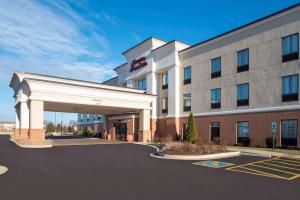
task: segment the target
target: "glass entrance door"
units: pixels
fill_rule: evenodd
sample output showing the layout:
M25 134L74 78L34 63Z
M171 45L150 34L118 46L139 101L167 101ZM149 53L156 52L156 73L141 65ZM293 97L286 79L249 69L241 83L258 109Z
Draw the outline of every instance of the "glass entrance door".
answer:
M115 124L116 132L116 139L119 140L126 141L127 131L127 123L117 123Z

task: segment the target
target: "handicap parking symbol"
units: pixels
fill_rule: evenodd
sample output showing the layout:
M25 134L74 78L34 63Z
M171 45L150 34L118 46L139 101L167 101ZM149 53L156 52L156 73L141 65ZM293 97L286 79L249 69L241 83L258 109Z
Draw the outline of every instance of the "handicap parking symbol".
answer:
M221 168L231 166L235 164L225 162L217 161L207 160L209 161L202 161L193 163L191 164L198 165L207 167L216 168Z

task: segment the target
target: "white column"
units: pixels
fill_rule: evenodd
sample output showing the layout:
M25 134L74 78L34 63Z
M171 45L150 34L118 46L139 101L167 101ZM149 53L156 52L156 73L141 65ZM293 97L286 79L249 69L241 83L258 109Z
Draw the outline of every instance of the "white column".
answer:
M44 102L42 101L38 101L32 100L30 103L30 129L44 129Z
M139 114L139 131L150 131L150 110L141 110Z
M20 105L16 105L15 108L16 115L15 124L15 129L19 129L20 127Z
M106 131L107 127L107 116L106 115L102 115L103 125L103 131Z
M133 80L129 80L126 82L127 86L127 87L132 88L134 88L134 81Z
M158 75L154 72L152 72L148 74L146 78L147 82L147 88L146 93L156 95L157 93L157 77Z
M179 73L180 71L179 66L174 66L168 70L168 100L169 98L168 105L168 115L177 118L179 117L179 95L179 86L180 88Z
M29 107L27 102L20 102L20 128L23 129L29 129Z
M156 72L152 72L148 74L146 78L147 82L147 88L146 93L156 95L158 94L158 90L157 86L159 78L159 74L155 73ZM158 98L156 98L152 103L152 117L153 119L157 117L158 113L157 106L158 102Z
M20 106L18 103L15 107L15 112L16 116L15 123L14 140L18 141L17 140L19 139L20 131Z

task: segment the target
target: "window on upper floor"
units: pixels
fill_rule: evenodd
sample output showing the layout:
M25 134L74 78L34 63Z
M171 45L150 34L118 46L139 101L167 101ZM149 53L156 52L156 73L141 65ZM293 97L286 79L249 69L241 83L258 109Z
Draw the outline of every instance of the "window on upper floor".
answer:
M290 35L282 38L282 62L286 62L299 59L298 58L299 56L298 50L299 52L299 44L298 33L296 34Z
M191 66L187 67L185 67L184 70L184 84L190 84L191 82Z
M237 52L237 73L244 72L244 71L248 71L249 69L249 49L244 49Z
M297 101L298 101L298 75L288 75L290 76L286 76L282 77L282 102Z
M141 79L143 80L138 80L138 89L142 90L146 90L147 88L147 83L146 79Z
M168 73L166 73L162 75L162 89L167 89L168 87Z
M212 89L211 92L211 109L213 109L220 108L221 106L221 89L219 88L215 89Z
M188 94L184 94L183 97L183 111L186 112L191 111L191 93L186 93Z
M216 78L221 76L221 57L217 57L219 58L215 58L211 60L211 78Z
M243 84L237 85L237 106L248 106L249 104L249 83L247 83Z
M162 112L163 114L167 114L168 112L168 98L166 97L164 98L162 98Z

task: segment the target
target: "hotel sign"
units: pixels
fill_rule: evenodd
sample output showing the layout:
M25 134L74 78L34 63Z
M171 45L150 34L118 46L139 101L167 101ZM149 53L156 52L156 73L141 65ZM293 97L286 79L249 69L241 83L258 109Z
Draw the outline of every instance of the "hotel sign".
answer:
M145 57L141 57L137 59L134 59L131 64L130 71L131 72L135 71L144 67L147 66L147 62Z

